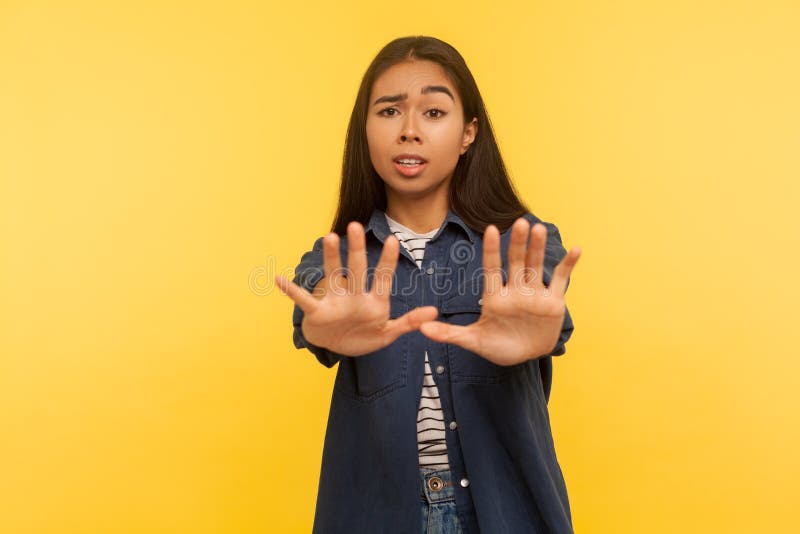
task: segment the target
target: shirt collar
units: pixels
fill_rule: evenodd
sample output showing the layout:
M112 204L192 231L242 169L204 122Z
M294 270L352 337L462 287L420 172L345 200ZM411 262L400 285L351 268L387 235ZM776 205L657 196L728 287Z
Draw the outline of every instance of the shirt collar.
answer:
M387 236L391 233L384 211L377 208L375 208L369 220L364 228L365 234L371 231L383 242ZM474 243L478 236L463 220L449 208L440 231L431 239L435 239L448 224L452 224L461 227L471 243Z

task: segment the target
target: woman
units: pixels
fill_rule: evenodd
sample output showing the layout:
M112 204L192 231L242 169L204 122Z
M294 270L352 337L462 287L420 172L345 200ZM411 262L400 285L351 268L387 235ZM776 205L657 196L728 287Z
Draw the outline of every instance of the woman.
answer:
M563 298L581 249L564 250L556 225L539 219L518 199L505 170L478 88L461 55L451 45L430 37L405 37L390 42L378 53L363 77L348 129L338 209L331 233L318 239L296 267L294 283L278 276L275 281L294 300L294 341L297 348L307 347L326 367L339 362L326 434L314 528L314 532L573 532L565 483L555 453L547 409L552 373L551 357L561 355L574 327Z

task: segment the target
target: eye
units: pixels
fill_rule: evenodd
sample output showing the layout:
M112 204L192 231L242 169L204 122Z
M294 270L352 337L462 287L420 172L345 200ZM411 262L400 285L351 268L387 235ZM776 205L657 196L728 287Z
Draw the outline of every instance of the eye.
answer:
M379 116L396 116L398 111L396 108L392 107L381 109L378 113ZM448 113L438 108L431 108L425 113L431 113L435 114L431 117L436 119L441 118Z

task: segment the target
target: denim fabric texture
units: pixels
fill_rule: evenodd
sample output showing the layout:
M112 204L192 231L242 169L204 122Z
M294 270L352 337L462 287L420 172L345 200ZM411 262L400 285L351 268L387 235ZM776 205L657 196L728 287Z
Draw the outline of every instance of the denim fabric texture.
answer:
M463 533L573 533L566 483L554 450L548 407L553 371L552 358L566 353L565 345L574 328L568 309L557 344L549 353L516 365L499 366L457 345L433 342L417 330L403 335L386 347L364 356L348 357L308 343L302 332L303 311L295 304L293 315L293 338L296 348L306 348L326 367L337 365L323 450L313 533L393 532L404 533L423 531L416 424L424 371L424 355L427 350L444 411L455 511ZM438 320L466 326L480 318L484 279L482 275L483 238L450 209L439 232L427 243L421 270L407 250L401 247L391 292L390 319L420 306L433 305L440 311ZM296 266L294 282L310 291L324 275L321 236ZM390 231L383 211L375 209L365 226L368 269L374 269ZM549 284L554 268L566 253L556 226L529 213L524 216L531 224L542 222L547 228L543 281ZM511 228L501 233L502 280L507 281L507 257ZM347 235L340 237L342 267L347 265ZM368 271L367 288L371 287L373 278Z
M449 470L438 470L422 467L420 468L421 488L422 521L422 534L455 534L463 532L458 520L453 483Z

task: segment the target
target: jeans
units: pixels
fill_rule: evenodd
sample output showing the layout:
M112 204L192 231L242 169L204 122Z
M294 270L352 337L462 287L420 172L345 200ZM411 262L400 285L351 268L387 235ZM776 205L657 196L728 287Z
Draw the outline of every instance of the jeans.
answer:
M450 534L462 532L457 516L454 489L449 470L436 470L420 467L421 491L422 534Z

